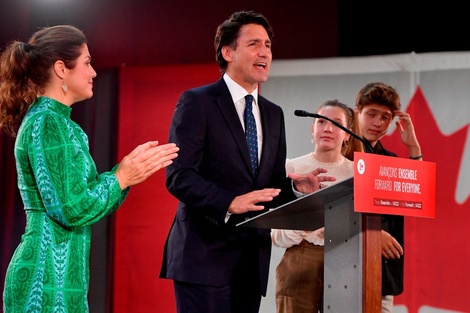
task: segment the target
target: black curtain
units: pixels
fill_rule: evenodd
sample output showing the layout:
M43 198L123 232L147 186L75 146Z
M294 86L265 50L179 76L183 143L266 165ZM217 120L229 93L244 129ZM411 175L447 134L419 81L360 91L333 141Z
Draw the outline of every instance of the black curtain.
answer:
M72 118L82 127L89 137L90 152L94 159L100 173L109 170L116 164L119 93L119 69L103 69L97 71L97 76L94 80L94 96L90 99L73 105ZM15 162L14 157L14 139L1 132L0 137L0 228L1 247L0 252L0 286L3 293L5 274L10 259L24 232L25 224L25 216L21 199L17 187ZM112 240L113 222L113 216L104 219L92 226L92 235L90 265L90 285L89 296L90 312L112 313L112 266L113 244ZM4 300L0 300L2 307Z
M0 238L0 263L1 267L0 280L0 285L3 296L3 292L5 274L6 270L11 257L25 229L25 219L23 207L16 183L16 171L14 155L14 145L15 139L0 131L0 155L1 159L0 166ZM0 300L3 308L3 297Z

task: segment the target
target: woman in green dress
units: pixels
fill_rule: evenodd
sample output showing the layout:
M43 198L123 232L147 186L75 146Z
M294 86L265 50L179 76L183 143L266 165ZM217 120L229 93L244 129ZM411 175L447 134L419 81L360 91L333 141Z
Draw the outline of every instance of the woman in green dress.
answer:
M26 214L26 229L8 267L3 296L5 312L89 312L87 298L89 279L90 226L116 210L125 199L130 187L143 181L157 171L168 166L177 155L178 148L172 143L159 145L157 141L148 142L137 147L109 172L99 174L89 152L88 138L79 125L70 119L72 104L90 98L96 73L90 63L91 59L84 34L74 26L60 25L42 29L36 32L27 43L14 41L7 46L0 59L0 125L3 130L16 137L15 154L19 188Z

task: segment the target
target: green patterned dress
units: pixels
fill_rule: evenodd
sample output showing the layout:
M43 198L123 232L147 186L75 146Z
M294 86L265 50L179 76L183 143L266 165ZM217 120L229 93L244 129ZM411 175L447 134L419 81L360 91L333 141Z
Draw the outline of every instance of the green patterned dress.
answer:
M15 145L15 153L18 178L18 185L26 214L26 229L8 267L5 283L4 297L4 312L89 312L87 298L89 283L89 261L91 225L115 211L124 200L129 189L122 191L114 174L116 167L111 171L98 175L95 164L89 152L88 138L79 125L70 119L71 108L47 97L40 97L30 108L21 125Z

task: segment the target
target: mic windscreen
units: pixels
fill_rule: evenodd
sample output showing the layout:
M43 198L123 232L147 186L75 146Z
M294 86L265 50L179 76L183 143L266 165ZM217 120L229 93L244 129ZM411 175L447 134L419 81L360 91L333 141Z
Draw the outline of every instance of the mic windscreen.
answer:
M294 113L294 115L298 116L302 116L303 117L308 116L305 111L301 110L295 110Z
M311 113L304 110L295 110L294 113L296 116L307 117L319 118L323 118L324 117L316 113Z

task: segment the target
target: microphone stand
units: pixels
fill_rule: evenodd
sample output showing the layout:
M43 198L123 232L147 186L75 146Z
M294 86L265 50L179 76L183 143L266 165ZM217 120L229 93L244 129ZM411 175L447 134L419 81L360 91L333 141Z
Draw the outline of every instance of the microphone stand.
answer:
M367 152L373 152L374 151L372 147L368 142L358 135L335 121L325 116L316 113L312 113L302 110L294 110L294 115L302 117L310 117L324 119L329 121L336 126L355 138L363 143Z

